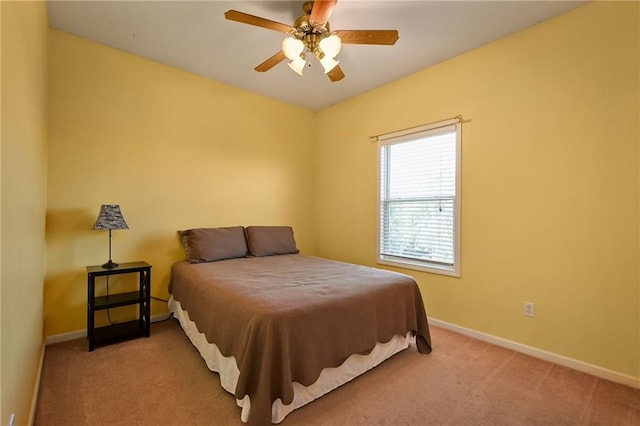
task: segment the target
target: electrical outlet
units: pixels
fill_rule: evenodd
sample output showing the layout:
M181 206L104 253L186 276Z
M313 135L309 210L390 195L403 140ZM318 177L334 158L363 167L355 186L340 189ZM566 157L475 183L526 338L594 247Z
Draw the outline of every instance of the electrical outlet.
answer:
M15 422L15 415L13 412L10 416L9 423L8 421L8 426L14 426Z
M534 317L534 303L532 302L524 302L524 315L530 317Z

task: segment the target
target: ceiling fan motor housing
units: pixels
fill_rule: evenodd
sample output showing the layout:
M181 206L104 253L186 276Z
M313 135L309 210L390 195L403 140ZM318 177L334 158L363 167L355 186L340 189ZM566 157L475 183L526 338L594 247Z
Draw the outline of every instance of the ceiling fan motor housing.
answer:
M322 59L325 55L323 51L318 47L321 40L330 35L330 30L329 23L327 22L323 24L315 24L310 21L310 15L313 4L310 0L304 3L303 8L305 14L297 18L294 24L294 28L289 34L302 41L307 50L311 52L319 58L317 59Z

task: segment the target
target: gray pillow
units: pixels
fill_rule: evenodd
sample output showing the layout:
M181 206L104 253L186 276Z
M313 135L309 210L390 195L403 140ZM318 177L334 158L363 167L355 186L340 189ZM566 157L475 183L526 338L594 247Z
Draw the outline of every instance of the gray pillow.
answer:
M178 231L179 237L187 255L188 260L192 263L200 263L226 259L245 257L247 254L247 248L244 227L240 226L233 227L207 228L199 228L182 231Z
M246 230L248 250L250 255L258 257L264 256L299 253L299 250L297 249L292 227L286 226L248 226Z

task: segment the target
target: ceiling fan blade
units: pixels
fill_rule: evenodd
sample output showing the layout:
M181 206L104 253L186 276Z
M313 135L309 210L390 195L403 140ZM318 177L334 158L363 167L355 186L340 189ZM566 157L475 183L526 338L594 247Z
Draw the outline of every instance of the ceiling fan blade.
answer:
M271 57L260 64L253 69L259 72L265 72L269 70L282 61L286 58L284 53L281 50Z
M274 21L252 15L242 12L234 10L228 10L225 14L226 19L238 22L273 30L280 32L287 33L294 29L291 26Z
M327 23L332 12L338 0L316 0L313 2L313 6L309 20L311 23L323 25Z
M362 44L385 45L391 45L395 44L399 37L397 30L339 30L335 32L340 38L343 44Z
M332 82L336 82L342 80L345 76L344 72L342 70L338 64L337 66L327 73L327 75Z

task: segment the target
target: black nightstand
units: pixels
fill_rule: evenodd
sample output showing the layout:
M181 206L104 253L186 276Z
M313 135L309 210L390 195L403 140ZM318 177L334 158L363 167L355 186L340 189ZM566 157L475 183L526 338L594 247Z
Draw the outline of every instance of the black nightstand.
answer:
M88 279L87 318L87 338L89 342L89 351L93 351L96 346L137 337L150 337L150 305L151 283L151 265L145 262L133 262L131 263L122 263L111 269L106 269L99 265L87 266ZM95 296L95 285L96 277L117 275L129 273L139 273L139 289L135 291L111 294L107 296ZM131 305L139 305L137 319L99 327L95 327L94 316L96 311Z

